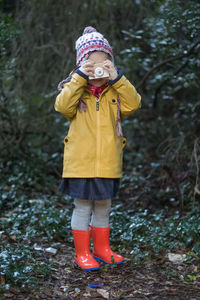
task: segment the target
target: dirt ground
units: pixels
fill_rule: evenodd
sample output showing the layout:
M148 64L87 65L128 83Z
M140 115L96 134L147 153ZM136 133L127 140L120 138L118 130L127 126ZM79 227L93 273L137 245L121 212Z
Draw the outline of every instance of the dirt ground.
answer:
M61 299L65 300L76 299L107 299L111 300L118 299L149 299L168 300L172 299L195 300L200 299L200 280L192 281L185 281L185 274L190 273L195 268L199 268L199 266L186 263L172 263L165 257L161 257L145 263L135 265L131 263L131 256L126 253L126 262L121 265L112 267L102 263L100 271L86 272L74 267L73 260L74 249L70 245L60 244L56 255L51 254L47 254L47 259L56 263L58 267L55 268L50 278L45 281L41 280L39 288L32 291L20 292L18 288L11 288L8 294L4 294L5 299L25 300L38 299ZM95 287L90 287L89 284L100 285Z

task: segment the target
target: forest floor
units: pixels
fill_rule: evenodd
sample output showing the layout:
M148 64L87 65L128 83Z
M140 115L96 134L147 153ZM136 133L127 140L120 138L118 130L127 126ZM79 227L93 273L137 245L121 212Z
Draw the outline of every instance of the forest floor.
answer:
M197 246L199 242L199 209L186 215L181 219L177 219L177 206L171 209L167 208L167 215L162 215L157 203L152 206L148 196L147 203L143 202L142 213L137 213L138 208L133 197L123 193L120 198L128 200L123 201L124 210L120 212L120 207L115 210L111 211L111 225L114 223L116 228L111 226L112 234L117 227L119 241L115 237L115 233L111 238L112 249L125 257L125 263L118 266L112 266L101 263L101 270L87 272L75 267L73 262L74 250L70 229L71 207L71 201L67 204L51 197L45 200L38 197L21 199L14 209L7 208L0 219L1 256L0 261L0 287L5 289L0 291L0 300L8 299L15 300L54 299L66 300L75 299L105 299L109 300L120 299L180 300L200 300L200 263ZM149 254L136 262L137 253L133 253L133 249L137 248L138 243L139 254ZM157 243L160 251L153 251L153 244ZM128 236L122 234L125 228L129 228ZM31 276L36 279L36 284L31 285ZM133 217L128 215L130 207L133 211ZM22 250L24 245L28 247L22 256ZM189 242L184 244L183 237L187 237ZM169 253L180 255L174 259ZM133 222L135 228L132 235L131 227ZM149 211L145 212L147 207L151 209L154 214ZM170 220L168 214L175 218ZM27 236L31 231L32 237ZM30 284L25 283L28 278ZM67 234L70 240L65 239ZM6 284L9 286L6 291ZM120 242L124 237L124 242Z
M165 256L158 259L149 261L142 264L132 265L130 255L126 255L126 259L125 263L118 266L109 266L102 263L100 271L86 272L74 266L72 258L74 249L69 245L61 244L56 255L51 254L47 255L49 260L57 263L59 267L52 270L51 277L47 280L41 280L37 290L20 292L20 290L16 287L11 288L9 292L4 294L5 299L27 300L32 299L96 299L167 299L167 300L174 299L195 300L200 299L200 282L198 281L191 283L182 281L183 273L192 271L190 270L198 267L196 265L180 262L172 263ZM90 283L99 287L89 287Z

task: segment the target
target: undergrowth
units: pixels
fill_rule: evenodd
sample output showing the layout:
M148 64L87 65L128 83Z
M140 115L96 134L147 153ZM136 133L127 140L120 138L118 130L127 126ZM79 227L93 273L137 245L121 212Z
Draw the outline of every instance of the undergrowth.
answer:
M45 251L37 251L35 245L42 245L46 247L54 247L57 243L68 244L72 245L72 238L70 226L70 222L72 209L72 199L59 195L55 195L54 191L56 183L53 186L51 176L49 188L52 188L48 194L41 193L41 185L34 187L34 183L39 182L40 171L30 173L23 165L21 172L15 166L10 173L2 173L1 184L1 192L0 205L1 209L0 222L0 237L1 241L0 252L0 275L1 281L0 290L2 293L9 290L11 286L17 286L22 290L32 287L36 288L41 278L45 281L51 274L51 269L56 267L48 258ZM200 209L200 205L196 202L188 204L183 215L180 215L178 208L175 207L170 211L167 206L162 209L151 211L147 209L128 209L125 203L116 201L118 204L112 206L110 222L111 224L111 242L114 247L116 245L125 251L130 257L134 264L142 263L146 260L165 255L169 252L182 253L186 253L186 260L195 260L200 258L200 221L199 217ZM46 179L48 182L48 175Z
M170 215L166 209L156 211L152 213L147 210L140 210L136 212L132 210L125 211L121 204L113 208L111 213L112 241L118 240L124 247L128 246L132 249L130 253L134 263L139 263L147 259L158 256L162 253L173 252L187 253L187 259L200 257L200 219L199 221L200 205L197 202L185 215L181 217L179 211L175 211L173 215Z

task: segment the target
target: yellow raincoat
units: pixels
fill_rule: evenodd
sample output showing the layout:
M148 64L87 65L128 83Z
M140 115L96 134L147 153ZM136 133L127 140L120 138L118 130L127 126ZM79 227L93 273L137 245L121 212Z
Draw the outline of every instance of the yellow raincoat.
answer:
M93 95L87 86L87 80L78 74L74 73L70 82L66 83L63 89L56 99L55 106L55 110L64 115L70 122L70 127L67 135L64 140L63 178L92 178L96 177L111 178L120 178L122 175L122 164L123 148L126 143L126 139L122 137L118 137L116 130L117 108L117 95L119 95L121 116L128 116L140 107L141 96L136 91L133 85L123 76L113 84L104 89L99 99ZM79 112L78 105L81 98L87 105L86 111Z

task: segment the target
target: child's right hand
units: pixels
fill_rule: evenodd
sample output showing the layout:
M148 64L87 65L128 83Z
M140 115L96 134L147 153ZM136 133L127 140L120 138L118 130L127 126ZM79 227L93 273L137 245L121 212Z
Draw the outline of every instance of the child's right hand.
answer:
M88 59L89 60L84 61L79 69L82 72L89 77L91 76L92 78L94 75L94 62Z

